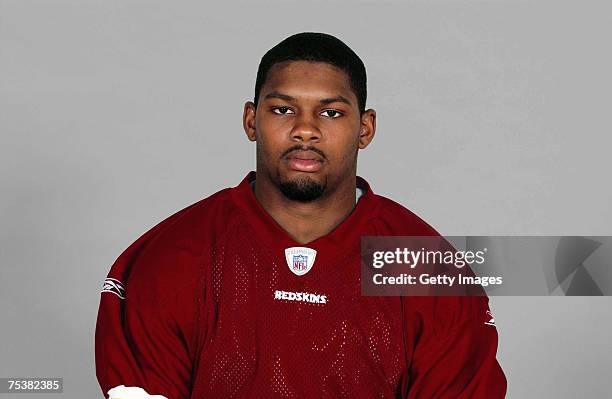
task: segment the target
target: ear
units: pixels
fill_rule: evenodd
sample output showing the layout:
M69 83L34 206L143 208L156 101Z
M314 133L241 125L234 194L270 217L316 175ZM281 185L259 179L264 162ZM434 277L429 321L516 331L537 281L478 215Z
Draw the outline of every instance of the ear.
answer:
M359 137L359 149L365 149L373 139L375 135L376 125L376 112L372 109L367 109L361 116L361 123Z
M256 141L256 130L255 126L256 114L256 107L254 103L249 101L244 104L243 119L243 127L247 136L250 141Z

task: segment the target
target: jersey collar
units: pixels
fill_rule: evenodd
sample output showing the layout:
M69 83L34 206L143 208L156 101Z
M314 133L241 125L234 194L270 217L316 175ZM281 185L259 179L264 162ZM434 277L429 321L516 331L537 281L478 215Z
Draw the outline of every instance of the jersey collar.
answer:
M362 234L367 236L368 221L377 215L379 206L378 196L374 194L366 180L357 176L357 185L363 192L355 207L346 219L341 222L336 228L326 235L304 244L295 241L267 212L258 201L251 187L251 183L256 177L256 171L250 171L238 185L230 189L232 199L241 210L246 222L253 228L257 238L267 246L273 248L274 252L284 253L284 248L295 247L305 247L317 250L317 262L331 259L334 255L346 256L348 251L358 251Z

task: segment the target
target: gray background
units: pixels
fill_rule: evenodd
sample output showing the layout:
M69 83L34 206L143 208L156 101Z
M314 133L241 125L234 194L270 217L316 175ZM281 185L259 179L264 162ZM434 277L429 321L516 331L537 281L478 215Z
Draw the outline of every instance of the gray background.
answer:
M609 181L611 59L609 49L611 9L602 2L325 2L225 2L213 6L204 2L134 1L0 1L0 274L0 376L65 376L63 398L101 397L94 373L93 333L101 283L114 259L140 234L170 214L222 188L235 185L254 165L254 145L246 140L241 125L242 106L252 95L257 65L264 52L286 36L305 29L337 34L363 58L369 73L369 105L378 111L378 133L371 147L361 153L359 173L370 181L375 191L406 205L446 235L612 235L612 192ZM501 297L490 299L500 334L499 360L509 378L509 398L609 398L612 361L610 298Z

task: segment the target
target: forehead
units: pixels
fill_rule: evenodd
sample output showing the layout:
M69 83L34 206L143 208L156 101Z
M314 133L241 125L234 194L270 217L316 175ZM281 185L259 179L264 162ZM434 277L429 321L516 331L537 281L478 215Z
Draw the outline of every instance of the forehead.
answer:
M322 62L302 61L286 61L272 66L268 72L267 78L265 83L261 90L262 95L273 91L277 91L297 98L301 96L329 97L335 95L342 95L349 99L356 105L356 97L351 87L348 75L345 71L330 64Z

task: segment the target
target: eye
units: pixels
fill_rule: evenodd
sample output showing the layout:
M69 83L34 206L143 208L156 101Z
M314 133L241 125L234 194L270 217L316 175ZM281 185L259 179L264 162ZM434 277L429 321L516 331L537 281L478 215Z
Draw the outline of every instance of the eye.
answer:
M274 114L282 115L293 114L293 111L288 107L284 107L284 106L282 107L278 107L272 108L272 112L276 113Z
M336 110L332 109L328 109L323 111L322 110L321 115L322 115L329 118L334 118L332 119L338 118L343 115L342 114L342 113Z

